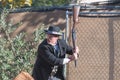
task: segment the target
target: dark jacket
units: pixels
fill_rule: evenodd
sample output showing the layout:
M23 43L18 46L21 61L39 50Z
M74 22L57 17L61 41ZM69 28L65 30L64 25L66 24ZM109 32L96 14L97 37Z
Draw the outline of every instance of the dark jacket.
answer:
M38 53L36 61L34 65L33 73L32 75L35 80L48 80L48 76L49 77L53 67L56 65L58 66L58 70L56 74L54 75L57 77L61 79L62 80L64 80L63 73L63 60L65 57L66 52L67 54L71 54L72 56L72 48L66 44L67 43L63 40L60 40L59 38L58 43L60 49L60 53L59 57L56 57L55 54L53 46L47 43L47 42L46 38L39 46L38 49Z

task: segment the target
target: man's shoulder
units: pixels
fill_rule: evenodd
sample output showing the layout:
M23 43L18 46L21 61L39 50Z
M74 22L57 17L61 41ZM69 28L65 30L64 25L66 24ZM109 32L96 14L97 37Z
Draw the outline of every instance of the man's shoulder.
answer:
M39 46L47 44L47 40L45 39L41 42L40 42Z

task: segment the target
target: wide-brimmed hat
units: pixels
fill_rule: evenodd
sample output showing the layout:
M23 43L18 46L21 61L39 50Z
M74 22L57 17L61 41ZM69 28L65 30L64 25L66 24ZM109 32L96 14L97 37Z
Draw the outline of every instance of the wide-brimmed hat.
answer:
M46 30L45 31L44 29L45 33L50 34L61 36L62 34L60 28L57 26L48 26L50 27Z

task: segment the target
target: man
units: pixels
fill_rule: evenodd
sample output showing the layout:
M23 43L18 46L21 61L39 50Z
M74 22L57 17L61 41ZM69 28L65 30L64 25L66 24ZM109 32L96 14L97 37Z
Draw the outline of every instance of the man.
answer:
M74 51L72 48L73 47L68 46L64 40L58 38L63 35L62 34L60 31L60 28L56 26L51 26L47 29L49 30L45 30L46 35L46 39L39 45L38 49L38 53L36 61L34 65L33 73L32 75L35 80L65 80L63 76L63 68L64 64L66 64L73 60L77 59L77 54L79 51L77 47ZM68 58L65 57L65 55L66 53L72 55L72 57Z

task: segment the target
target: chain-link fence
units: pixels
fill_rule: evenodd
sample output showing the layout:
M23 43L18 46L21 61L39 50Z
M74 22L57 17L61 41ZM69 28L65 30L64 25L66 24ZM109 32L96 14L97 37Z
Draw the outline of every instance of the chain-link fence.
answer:
M70 63L68 67L67 80L119 80L120 78L120 58L120 17L84 17L79 17L79 22L76 27L77 32L77 46L78 46L80 51L79 55L79 59L77 61L77 67L74 66L74 62ZM72 25L72 18L70 18L69 26L71 27ZM71 43L71 40L70 41Z

